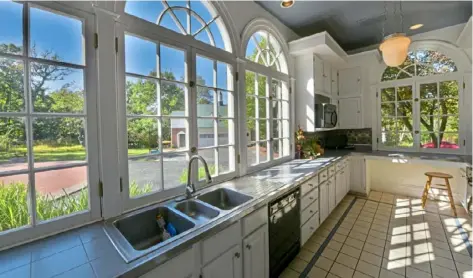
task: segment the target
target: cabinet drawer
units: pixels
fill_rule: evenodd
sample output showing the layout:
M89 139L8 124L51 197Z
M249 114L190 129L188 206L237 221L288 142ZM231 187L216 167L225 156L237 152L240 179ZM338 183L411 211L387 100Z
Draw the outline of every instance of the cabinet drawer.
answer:
M193 271L194 265L194 254L192 248L185 251L163 264L141 276L139 278L169 277L169 273L172 273L172 277L191 277Z
M231 226L220 232L206 239L202 243L202 264L204 265L217 257L233 246L241 243L241 225L239 221Z
M325 169L319 172L319 183L322 183L326 181L328 177L328 173L327 169Z
M315 200L315 201L302 211L301 216L301 225L305 224L313 215L319 211L319 199Z
M261 226L267 223L268 217L267 209L268 208L264 207L255 212L252 213L244 218L243 218L242 222L243 228L243 237L247 236Z
M334 175L336 171L335 169L335 165L331 165L333 166L329 166L328 169L328 176L330 177Z
M318 177L316 174L316 176L310 179L306 182L301 185L301 196L303 196L307 194L309 192L313 190L313 189L318 187Z
M312 203L316 200L318 199L318 187L316 188L304 196L302 197L301 202L301 211L302 211Z
M307 241L317 229L319 225L319 214L317 211L301 228L301 245L304 245Z

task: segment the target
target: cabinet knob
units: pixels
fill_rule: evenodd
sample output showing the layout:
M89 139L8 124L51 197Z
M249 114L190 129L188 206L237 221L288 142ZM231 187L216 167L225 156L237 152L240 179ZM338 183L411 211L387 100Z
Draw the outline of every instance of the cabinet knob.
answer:
M311 209L310 211L311 215L313 212Z
M246 247L249 251L251 249L251 245L249 244L247 244Z
M311 197L309 197L310 200L314 200L313 199L312 195Z
M238 252L236 252L235 255L236 258L240 258L240 253Z
M313 184L309 183L308 185L311 187L313 187Z
M314 227L310 227L310 230L314 230Z

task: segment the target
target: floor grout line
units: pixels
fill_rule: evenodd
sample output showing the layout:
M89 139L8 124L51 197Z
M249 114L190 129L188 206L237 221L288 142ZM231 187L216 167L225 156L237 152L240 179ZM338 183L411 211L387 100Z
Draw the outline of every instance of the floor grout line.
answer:
M313 267L324 250L332 239L334 235L349 212L355 203L358 197L354 197L354 198L351 202L348 207L340 218L335 226L314 255L311 260L307 265L299 277L301 278L305 278Z

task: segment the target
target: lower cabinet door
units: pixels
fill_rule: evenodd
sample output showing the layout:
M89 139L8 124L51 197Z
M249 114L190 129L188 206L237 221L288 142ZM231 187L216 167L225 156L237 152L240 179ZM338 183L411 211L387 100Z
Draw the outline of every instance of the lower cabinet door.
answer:
M335 180L336 186L336 204L338 205L342 199L344 195L346 189L344 179L344 177L342 171L344 170L340 170L340 171L336 173Z
M227 251L220 255L214 260L202 268L202 278L219 278L223 277L234 278L242 278L242 262L241 245L235 245Z
M329 211L329 190L328 185L329 181L326 182L319 186L320 197L319 198L320 210L319 208L320 216L320 223L321 223L328 217Z
M336 186L335 179L336 178L332 177L328 180L327 185L329 193L328 203L329 207L329 214L331 213L336 206Z
M161 265L147 273L139 277L142 278L152 278L169 277L170 273L172 273L172 277L179 278L188 278L192 277L193 270L194 266L194 254L192 249L187 249L189 250L185 251L162 265Z
M269 261L268 254L269 250L268 239L268 227L269 226L265 225L244 239L243 244L243 260L244 278L264 278L268 277L269 273Z

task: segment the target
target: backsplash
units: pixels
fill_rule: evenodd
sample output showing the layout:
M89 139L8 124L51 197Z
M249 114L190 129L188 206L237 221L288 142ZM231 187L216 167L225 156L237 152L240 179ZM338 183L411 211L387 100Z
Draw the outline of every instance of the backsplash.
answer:
M316 135L322 140L325 138L332 136L341 135L345 134L348 138L348 144L363 144L372 145L372 128L366 128L364 129L341 129L325 131L306 133L309 138L312 135Z

